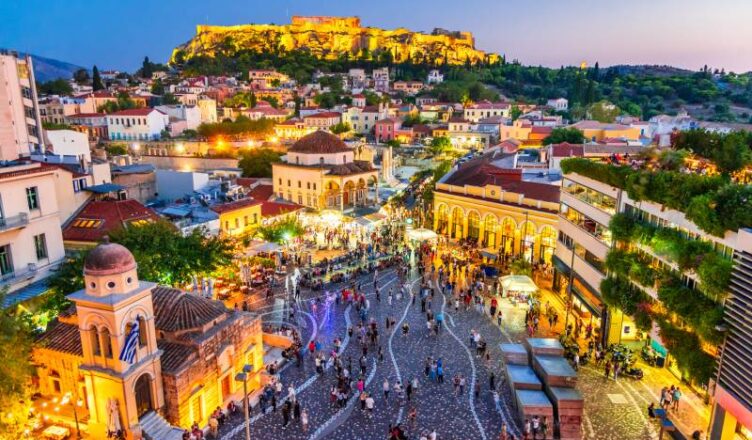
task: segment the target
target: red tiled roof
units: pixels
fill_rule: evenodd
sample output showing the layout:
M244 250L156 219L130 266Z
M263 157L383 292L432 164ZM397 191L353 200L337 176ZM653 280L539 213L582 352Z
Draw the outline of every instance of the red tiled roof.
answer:
M168 287L158 286L152 292L155 320L155 327L159 330L170 332L197 329L227 314L228 311L222 302L188 294L180 290Z
M161 368L162 373L167 374L174 374L179 372L189 365L199 360L197 349L192 346L173 342L169 342L165 340L157 340L158 348L164 352L160 358Z
M261 184L255 187L250 191L249 196L256 200L260 201L264 201L268 200L273 194L273 185ZM263 211L263 205L262 208Z
M220 204L215 205L210 208L213 211L220 214L246 208L252 206L260 204L261 202L252 198L244 198L239 200L231 202Z
M240 177L236 179L236 183L241 186L245 187L249 187L254 184L260 179L257 178Z
M54 320L47 326L46 330L36 341L41 348L78 356L83 356L83 353L78 325L70 324Z
M283 203L270 201L266 201L262 203L261 212L263 218L269 218L274 217L296 211L302 209L303 207L299 205L290 203Z
M132 222L137 220L156 221L160 218L156 213L136 200L130 199L126 200L91 200L84 207L68 224L63 231L63 239L69 241L92 242L98 242L106 235L113 231L126 227ZM101 222L97 227L82 227L76 226L78 220L91 220Z
M540 134L548 134L552 133L553 127L539 126L533 126L531 130L531 133Z
M293 152L309 154L324 154L345 152L349 152L353 151L338 137L328 132L319 130L309 134L296 141L287 152Z
M580 157L584 155L584 149L582 145L571 144L566 142L558 144L552 144L552 157Z
M69 118L97 118L104 117L107 115L104 113L80 113L78 114L74 114L67 117Z
M337 118L341 117L341 113L337 112L319 112L321 113L316 113L311 115L305 116L304 119L323 118L333 118L337 117Z
M527 182L522 180L521 169L503 169L487 162L486 157L481 158L468 162L455 171L444 183L456 186L468 186L484 187L488 185L501 186L502 190L522 194L528 198L557 203L559 199L560 188L558 186L534 182Z
M127 109L112 113L111 115L120 116L146 116L150 114L155 111L161 114L165 114L160 111L156 109L150 108L135 108L133 109Z

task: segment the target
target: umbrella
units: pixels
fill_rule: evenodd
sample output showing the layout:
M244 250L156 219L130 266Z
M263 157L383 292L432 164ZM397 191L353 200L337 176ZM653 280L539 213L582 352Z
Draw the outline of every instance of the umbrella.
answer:
M407 235L410 240L422 242L423 241L431 240L437 238L437 233L429 229L423 228L419 228L417 229L407 230Z

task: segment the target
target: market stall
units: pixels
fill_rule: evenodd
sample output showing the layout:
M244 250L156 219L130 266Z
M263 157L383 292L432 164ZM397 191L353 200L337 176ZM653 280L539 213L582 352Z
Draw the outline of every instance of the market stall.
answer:
M527 302L531 297L539 289L531 278L525 275L508 275L500 278L500 283L502 290L502 297L511 299L514 301L523 302Z

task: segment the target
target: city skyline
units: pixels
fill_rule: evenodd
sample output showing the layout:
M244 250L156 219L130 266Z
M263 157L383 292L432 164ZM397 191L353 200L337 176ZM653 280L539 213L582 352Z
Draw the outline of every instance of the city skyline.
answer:
M598 62L602 66L621 64L658 64L697 70L704 65L741 73L752 69L752 29L744 25L744 20L752 16L752 5L738 0L723 0L711 8L697 0L686 1L666 0L655 4L642 0L625 4L608 4L587 0L575 5L540 1L524 5L509 2L473 1L471 7L440 1L440 7L436 7L436 2L416 1L407 15L400 2L389 0L378 5L315 1L310 2L288 1L268 5L254 0L242 2L223 0L210 8L198 1L177 2L169 1L125 8L112 4L97 5L96 10L85 0L50 4L32 0L25 2L8 2L0 7L0 15L15 18L0 30L0 46L89 67L95 64L101 68L135 70L145 55L155 61L166 62L173 48L194 36L196 24L287 23L292 15L315 15L360 16L365 26L388 28L404 27L412 30L429 32L435 27L473 32L478 49L505 55L508 60L518 60L524 64L554 67ZM34 26L57 33L55 38L49 38L49 32L25 32ZM168 15L177 10L181 11L180 16Z

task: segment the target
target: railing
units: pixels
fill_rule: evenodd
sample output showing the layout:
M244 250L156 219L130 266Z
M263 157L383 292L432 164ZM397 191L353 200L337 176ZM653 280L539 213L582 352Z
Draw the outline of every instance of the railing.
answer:
M4 231L14 229L25 227L29 222L28 213L21 213L15 216L0 218L0 231Z

